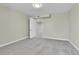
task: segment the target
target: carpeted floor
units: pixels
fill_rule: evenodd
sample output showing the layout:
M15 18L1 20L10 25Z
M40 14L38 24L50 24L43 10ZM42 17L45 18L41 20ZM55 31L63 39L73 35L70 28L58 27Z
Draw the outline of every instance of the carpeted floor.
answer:
M14 43L10 45L5 46L0 48L0 55L79 55L79 53L68 41L64 41L51 39L27 39Z

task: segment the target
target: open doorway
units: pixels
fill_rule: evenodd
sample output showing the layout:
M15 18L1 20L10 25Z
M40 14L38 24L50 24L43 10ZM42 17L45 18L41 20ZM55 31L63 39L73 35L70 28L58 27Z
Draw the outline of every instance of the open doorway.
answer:
M30 33L29 31L30 35L30 38L42 38L43 32L43 28L42 21L39 19L29 18L30 22L29 25L30 25L29 29L30 27Z

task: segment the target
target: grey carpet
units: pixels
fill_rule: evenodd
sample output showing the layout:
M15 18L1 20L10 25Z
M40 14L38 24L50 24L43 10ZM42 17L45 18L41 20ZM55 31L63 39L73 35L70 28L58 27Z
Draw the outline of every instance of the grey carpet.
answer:
M64 41L51 39L32 39L28 40L30 39L26 39L12 44L10 45L5 46L0 48L0 55L79 55L79 53L68 41Z

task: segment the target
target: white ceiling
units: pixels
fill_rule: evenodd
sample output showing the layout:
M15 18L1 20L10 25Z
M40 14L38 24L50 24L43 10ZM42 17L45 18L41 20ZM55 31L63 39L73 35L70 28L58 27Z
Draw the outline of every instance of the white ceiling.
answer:
M37 16L46 14L50 14L51 12L51 14L56 13L62 13L67 12L75 5L72 3L43 3L43 6L40 8L33 8L31 3L7 3L5 4L6 3L0 5L4 5L12 9L20 11L24 13L29 16Z

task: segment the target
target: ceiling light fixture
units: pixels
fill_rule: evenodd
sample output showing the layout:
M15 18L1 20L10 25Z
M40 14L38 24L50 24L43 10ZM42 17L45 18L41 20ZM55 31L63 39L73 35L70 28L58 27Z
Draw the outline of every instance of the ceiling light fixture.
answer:
M39 8L42 7L42 4L40 3L34 3L31 5L35 8Z

